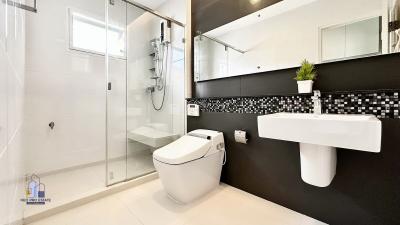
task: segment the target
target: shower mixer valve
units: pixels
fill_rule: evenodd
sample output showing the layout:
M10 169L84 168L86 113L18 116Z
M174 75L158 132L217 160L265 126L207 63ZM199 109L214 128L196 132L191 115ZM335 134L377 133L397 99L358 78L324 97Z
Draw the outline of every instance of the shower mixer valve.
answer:
M155 86L149 86L151 87L147 87L146 90L148 92L153 93L155 90Z

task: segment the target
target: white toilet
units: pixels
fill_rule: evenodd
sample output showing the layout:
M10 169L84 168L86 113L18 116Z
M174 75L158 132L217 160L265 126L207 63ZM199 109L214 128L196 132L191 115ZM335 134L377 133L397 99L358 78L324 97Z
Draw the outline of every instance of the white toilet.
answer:
M210 130L195 130L175 141L157 150L153 154L153 161L160 178L165 189L169 196L176 201L182 203L188 203L202 196L215 188L219 185L222 167L224 162L225 150L223 134L224 133Z

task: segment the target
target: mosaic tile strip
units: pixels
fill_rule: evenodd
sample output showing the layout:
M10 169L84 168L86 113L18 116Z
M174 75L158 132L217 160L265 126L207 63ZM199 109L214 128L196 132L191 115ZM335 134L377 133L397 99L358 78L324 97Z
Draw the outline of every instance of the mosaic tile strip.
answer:
M268 114L281 112L302 113L313 113L313 103L310 95L294 95L292 96L273 96L251 97L214 98L188 99L188 103L199 104L201 112L220 112L231 113ZM400 100L398 91L386 91L384 92L371 92L349 93L333 93L322 94L321 100L324 113L347 114L371 114L375 115L379 118L393 118L400 119Z
M399 114L400 106L399 92L383 92L381 93L360 93L338 94L328 94L322 96L322 104L324 113L349 114L371 114L375 115L379 118L400 118Z
M189 99L187 103L199 104L202 112L218 112L241 113L266 114L281 112L300 112L307 113L312 112L313 107L311 99L309 96L284 96L282 97L273 96L269 97L247 97L211 99Z

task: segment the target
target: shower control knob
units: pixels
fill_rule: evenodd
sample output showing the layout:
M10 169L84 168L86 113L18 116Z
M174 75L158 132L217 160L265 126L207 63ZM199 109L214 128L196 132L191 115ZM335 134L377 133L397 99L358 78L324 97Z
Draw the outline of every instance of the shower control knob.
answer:
M49 123L49 127L53 130L55 125L55 123L53 121Z

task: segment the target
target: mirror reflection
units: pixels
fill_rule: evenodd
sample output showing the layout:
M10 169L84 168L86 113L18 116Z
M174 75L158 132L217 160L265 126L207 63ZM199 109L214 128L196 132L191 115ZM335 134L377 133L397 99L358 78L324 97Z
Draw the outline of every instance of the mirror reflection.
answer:
M194 39L194 53L195 59L194 64L195 80L199 81L288 68L299 66L302 60L306 59L316 64L391 53L400 52L399 40L400 34L399 20L400 14L399 0L337 0L333 1L323 0L284 0L276 4L205 33L197 30L197 35Z

